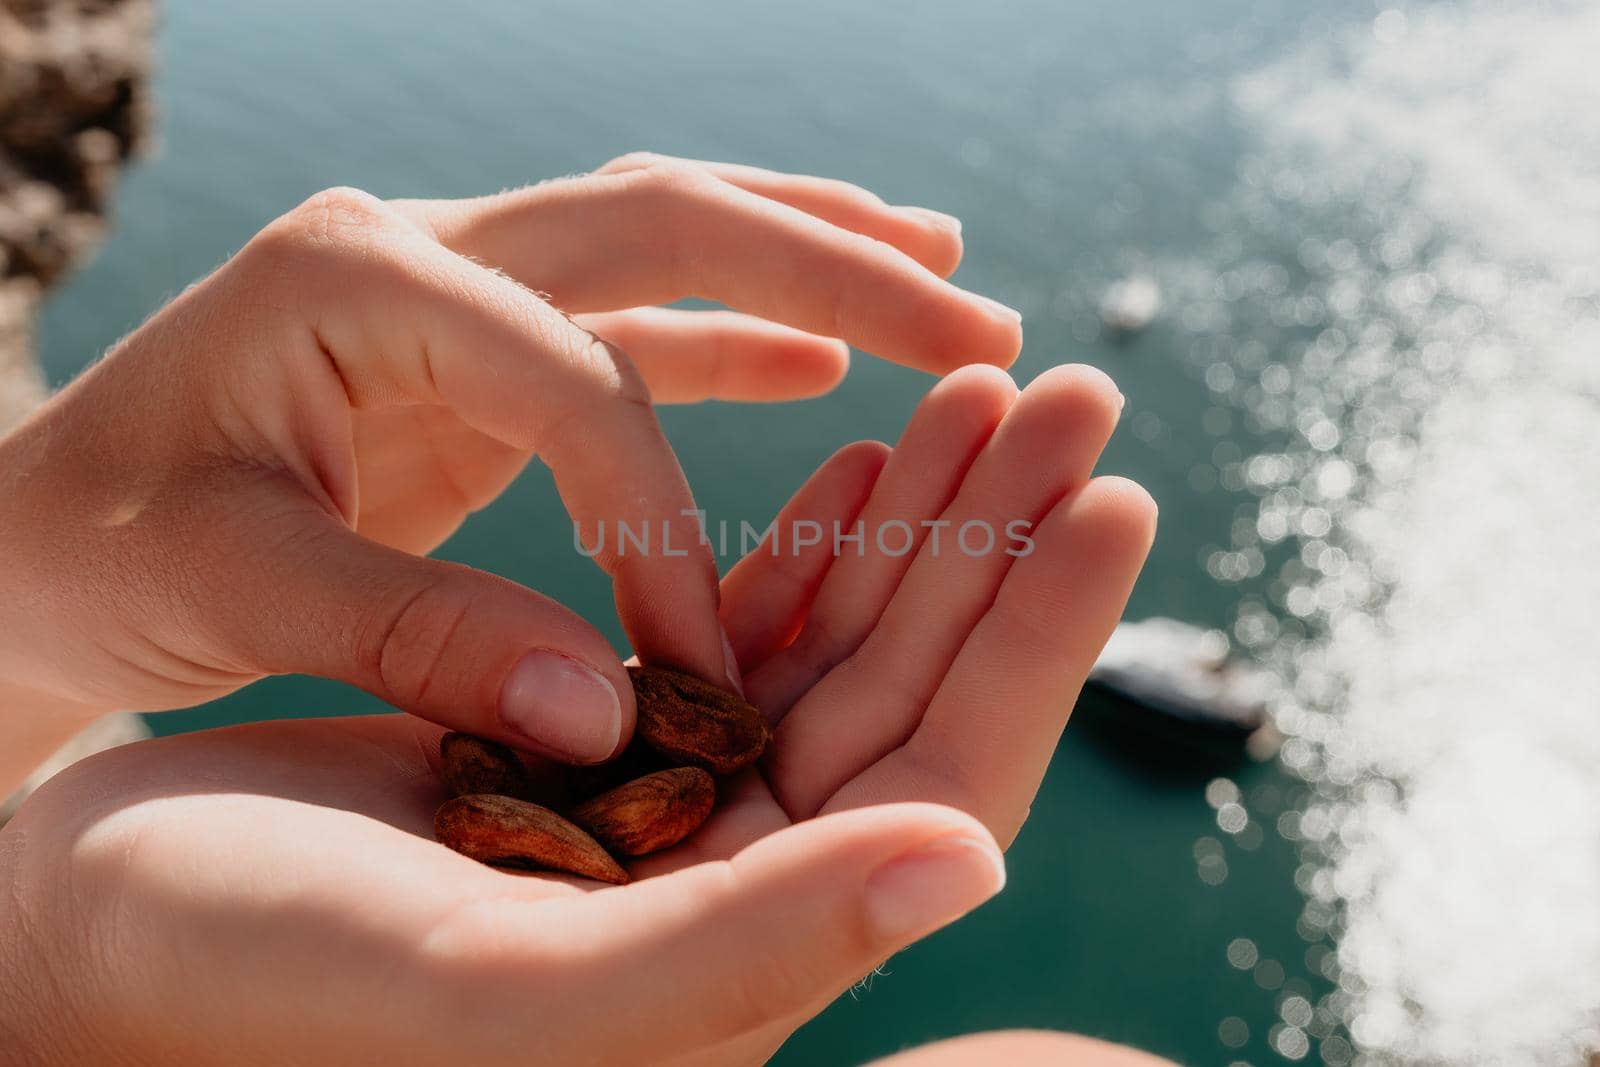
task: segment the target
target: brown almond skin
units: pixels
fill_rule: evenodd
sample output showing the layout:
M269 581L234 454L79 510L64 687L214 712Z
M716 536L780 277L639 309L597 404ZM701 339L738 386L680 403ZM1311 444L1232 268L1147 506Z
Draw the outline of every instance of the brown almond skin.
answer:
M436 838L450 849L486 864L562 871L617 885L628 883L629 875L593 838L567 820L548 809L532 803L500 795L474 794L452 798L438 809L434 822Z
M520 797L524 795L527 783L523 767L515 752L503 744L460 732L450 732L441 737L439 776L451 796L486 794Z
M730 775L754 763L762 754L771 736L762 713L740 697L692 676L663 668L629 667L637 703L637 734L651 747L675 762L698 766L719 775Z
M572 821L587 831L610 852L635 857L666 849L684 840L704 823L712 811L716 792L715 781L707 771L697 767L683 767L656 772L627 783L580 804L570 812Z
M501 743L464 733L450 732L442 736L440 743L439 777L450 795L495 794L533 802L555 809L563 808L572 798L565 775L566 767L535 755L520 753Z

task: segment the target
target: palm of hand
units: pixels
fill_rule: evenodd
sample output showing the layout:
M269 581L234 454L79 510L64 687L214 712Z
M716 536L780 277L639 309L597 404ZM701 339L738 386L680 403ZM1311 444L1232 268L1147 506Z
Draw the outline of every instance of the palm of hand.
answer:
M1153 533L1154 510L1142 489L1119 479L1090 479L1090 472L1116 420L1121 400L1103 376L1083 368L1063 368L1043 376L1019 397L1008 377L973 367L951 376L925 399L894 452L866 443L839 452L796 495L774 524L779 536L813 522L829 533L814 547L757 547L723 582L723 614L745 675L746 694L776 725L770 753L686 846L641 865L649 873L731 855L764 835L817 816L893 801L933 801L972 813L1004 844L1019 830L1084 676L1115 625ZM1021 557L1005 552L1007 524L1020 518L1032 532L1032 549ZM834 554L834 524L846 533L866 531L863 547ZM915 531L916 546L903 552L899 532L887 534L887 552L876 540L878 530ZM957 542L957 530L974 523L971 542ZM985 527L996 532L993 548L982 553Z
M1019 828L1082 676L1112 627L1150 539L1151 508L1136 488L1087 475L1115 419L1114 395L1092 371L1047 373L1020 398L1003 374L974 369L953 375L929 394L892 457L882 445L852 446L828 461L778 517L779 538L799 520L874 527L896 519L926 533L922 520L1034 521L1031 555L874 551L835 557L829 542L798 552L756 550L724 582L724 618L746 674L747 693L779 723L764 767L731 784L714 818L686 845L635 864L636 884L587 894L564 878L516 877L476 865L432 843L438 728L409 717L270 722L173 738L104 755L42 795L31 819L67 823L42 832L76 840L62 870L33 873L92 888L77 957L101 958L95 943L154 934L164 951L120 955L207 977L208 1005L188 1005L184 1014L224 1028L208 1036L201 1021L181 1039L280 1049L286 1040L360 1057L404 1034L403 1057L429 1062L442 1039L419 1020L482 1019L481 1032L443 1034L453 1053L492 1063L527 1054L527 1025L551 1059L750 1061L768 1052L876 959L837 947L832 970L806 960L817 929L771 930L763 891L793 902L811 891L783 880L809 878L870 847L895 848L962 826L960 815L892 801L933 801L969 812L1004 842ZM702 920L735 930L754 913L764 940L723 949L705 944ZM99 981L147 991L183 987L180 981L110 973ZM131 910L154 928L131 933L102 925ZM403 442L408 427L386 424L384 449ZM614 1026L613 1004L629 1004L629 1027ZM480 470L510 477L493 456ZM746 951L751 963L706 957ZM173 1006L139 1005L157 1019ZM836 819L814 817L884 803ZM711 1032L695 1013L723 1019Z

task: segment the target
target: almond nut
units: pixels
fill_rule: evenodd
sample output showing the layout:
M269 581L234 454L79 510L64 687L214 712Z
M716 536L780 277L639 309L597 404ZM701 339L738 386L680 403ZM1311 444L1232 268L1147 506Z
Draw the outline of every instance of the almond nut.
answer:
M571 810L571 818L611 852L629 856L640 856L671 847L685 839L707 820L715 801L715 782L709 773L698 767L682 767L656 772L631 781L587 801Z
M735 695L692 676L663 668L629 667L637 702L637 733L652 748L675 761L700 767L720 775L729 775L754 763L766 748L770 735L765 719L757 708Z
M440 742L440 778L451 795L490 794L518 797L524 794L526 784L523 766L514 751L503 744L463 733L452 732L444 734Z
M628 883L628 873L589 835L551 810L532 803L500 795L471 794L449 800L437 810L434 823L436 838L450 849L487 864L567 872L614 884Z
M500 743L464 733L453 732L443 735L440 744L439 776L450 795L495 794L533 802L557 810L564 808L573 797L567 777L568 767L534 754L519 752Z

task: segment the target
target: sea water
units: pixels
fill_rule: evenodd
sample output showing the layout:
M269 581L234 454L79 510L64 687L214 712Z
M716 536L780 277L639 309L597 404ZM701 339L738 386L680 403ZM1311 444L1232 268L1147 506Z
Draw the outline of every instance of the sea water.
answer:
M1321 0L910 2L762 5L696 0L667 7L485 1L464 16L418 2L170 0L161 37L160 154L129 174L109 246L50 306L42 331L50 376L61 381L280 212L320 187L348 182L384 195L468 195L589 168L638 147L828 174L963 216L968 256L956 280L1023 309L1028 333L1019 379L1067 359L1105 367L1130 400L1103 466L1148 484L1162 505L1162 530L1129 610L1212 626L1281 677L1282 762L1254 767L1102 737L1086 704L1069 730L1011 859L1008 892L968 920L903 955L797 1035L779 1062L852 1062L945 1034L1020 1024L1086 1030L1191 1062L1572 1063L1593 1035L1600 977L1600 729L1591 617L1597 598L1595 288L1600 238L1594 12L1582 4L1412 5ZM929 379L860 357L838 395L809 404L664 412L664 424L707 511L762 524L822 457L857 437L894 438ZM619 638L603 577L577 559L549 480L535 469L442 550L555 595ZM156 718L163 732L259 717L380 709L358 693L302 679L277 679L208 708ZM1098 322L1105 287L1132 274L1158 279L1162 314L1138 337L1111 337Z
M1310 42L1234 81L1230 100L1256 139L1217 223L1222 244L1242 229L1262 229L1293 242L1292 260L1212 255L1173 273L1193 312L1191 357L1219 400L1276 440L1226 471L1259 505L1207 561L1214 575L1245 590L1233 633L1281 672L1285 762L1312 785L1311 798L1279 826L1303 846L1304 934L1336 947L1322 962L1339 987L1317 1006L1346 1025L1361 1063L1577 1064L1600 1045L1600 659L1593 640L1600 578L1600 72L1600 10L1589 4L1480 4L1388 8L1334 36ZM1278 1050L1304 1054L1309 1011L1276 1032ZM1342 1035L1333 1058L1350 1058Z

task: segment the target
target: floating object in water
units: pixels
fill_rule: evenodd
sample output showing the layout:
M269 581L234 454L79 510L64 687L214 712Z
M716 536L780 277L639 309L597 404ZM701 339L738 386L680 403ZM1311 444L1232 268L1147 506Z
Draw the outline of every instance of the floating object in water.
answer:
M1204 629L1169 618L1155 617L1119 624L1089 675L1089 685L1152 715L1152 726L1197 740L1240 744L1254 759L1268 759L1275 754L1281 739L1267 714L1275 680L1265 671L1231 655L1228 639L1221 631Z
M1161 290L1155 279L1147 275L1132 275L1110 285L1101 299L1099 310L1102 321L1109 329L1122 333L1138 332L1148 326L1160 311L1162 300Z

